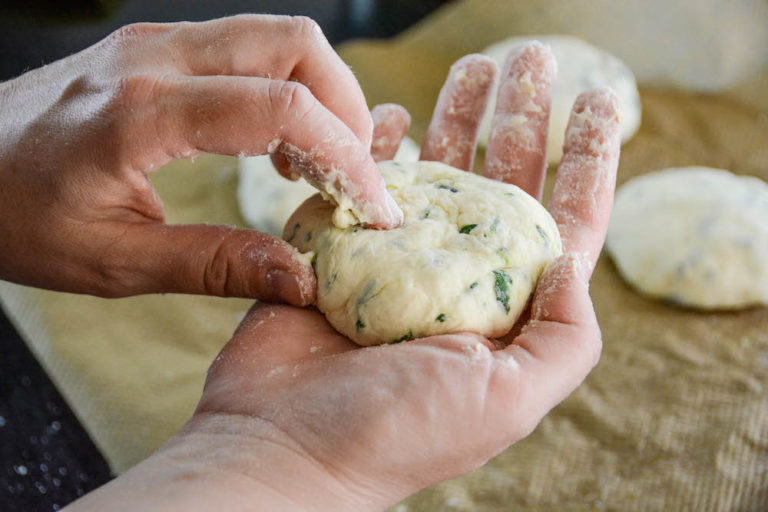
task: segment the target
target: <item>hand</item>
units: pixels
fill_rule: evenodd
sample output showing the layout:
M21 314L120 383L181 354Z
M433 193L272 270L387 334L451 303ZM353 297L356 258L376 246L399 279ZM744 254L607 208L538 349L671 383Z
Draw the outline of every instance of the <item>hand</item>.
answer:
M471 471L530 433L550 409L569 395L595 365L601 350L600 332L588 294L588 280L605 236L619 152L619 138L616 97L606 90L581 94L573 109L550 209L560 228L566 253L545 272L537 287L527 322L502 340L490 340L468 332L424 338L400 344L360 348L334 330L317 311L267 304L256 304L211 367L200 404L186 428L155 455L112 484L112 496L131 496L131 490L147 481L147 468L155 468L165 505L278 510L380 510L428 485ZM512 53L505 68L484 173L517 184L539 197L546 167L546 130L554 63L547 48L531 42ZM470 170L477 128L496 70L492 62L481 56L467 56L455 64L442 91L422 149L422 158L437 159ZM390 106L376 110L376 157L390 158L409 123L403 110ZM101 490L83 501L96 500Z
M373 227L386 228L400 224L402 214L387 193L369 152L372 125L362 92L349 69L334 52L315 23L307 18L246 15L200 23L142 24L127 26L82 52L0 85L0 239L6 241L0 255L0 278L44 288L114 297L144 293L175 292L250 297L305 305L314 302L315 278L310 267L288 243L261 233L222 226L170 226L163 224L163 207L146 174L168 162L204 151L230 155L274 154L283 174L293 174L285 159L309 181L338 199L340 191L352 200L355 215Z

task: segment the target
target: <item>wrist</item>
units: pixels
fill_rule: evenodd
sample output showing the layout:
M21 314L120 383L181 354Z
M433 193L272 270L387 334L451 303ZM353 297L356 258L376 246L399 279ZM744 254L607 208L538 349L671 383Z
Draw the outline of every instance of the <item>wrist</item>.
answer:
M267 422L249 417L214 414L197 415L175 436L150 457L113 481L73 504L72 510L176 510L193 511L236 510L345 511L380 510L379 500L356 490L332 475L332 471L308 455L301 446Z

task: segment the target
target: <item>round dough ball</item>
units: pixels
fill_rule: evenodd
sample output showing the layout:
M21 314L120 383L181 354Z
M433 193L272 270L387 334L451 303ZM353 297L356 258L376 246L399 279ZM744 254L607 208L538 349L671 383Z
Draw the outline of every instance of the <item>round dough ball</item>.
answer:
M286 225L284 238L303 252L316 251L312 259L318 279L318 307L336 329L362 346L404 341L414 338L456 331L473 331L489 337L498 337L509 331L525 306L543 269L563 251L556 223L541 204L516 186L495 181L436 162L382 162L379 167L389 191L404 213L405 221L400 228L384 231L350 227L342 230L332 224L333 207L317 196L304 203Z
M277 236L281 236L286 220L297 207L318 190L302 179L291 181L282 177L273 166L269 155L241 158L239 162L239 178L237 194L240 212L247 224L253 228ZM419 147L410 137L405 137L402 142L395 157L395 161L417 161L420 151Z
M650 296L663 298L684 305L703 309L726 308L740 308L758 304L768 304L768 184L757 178L734 175L724 170L699 167L669 169L640 176L624 184L617 192L607 238L607 247L622 276L637 289Z
M557 74L552 85L552 101L550 113L547 155L548 163L557 163L561 160L565 131L573 104L578 95L584 91L607 86L614 90L619 100L620 127L622 136L622 142L629 140L636 132L639 127L641 118L641 102L633 72L618 58L607 52L574 37L558 35L514 37L488 47L483 53L494 59L501 69L510 50L518 44L533 39L549 45L557 62ZM495 109L496 99L495 93L489 102L488 108L481 124L479 135L479 143L485 147L489 138L492 116Z

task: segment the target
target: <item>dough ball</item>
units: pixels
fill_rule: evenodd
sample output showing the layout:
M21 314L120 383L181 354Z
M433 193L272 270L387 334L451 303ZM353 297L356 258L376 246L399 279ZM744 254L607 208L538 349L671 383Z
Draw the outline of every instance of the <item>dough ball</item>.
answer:
M342 230L332 224L333 207L317 196L304 203L286 224L284 238L303 252L314 251L312 259L318 279L318 307L337 330L362 345L400 342L419 337L457 331L471 331L496 338L509 331L526 304L543 269L563 252L556 223L540 203L515 186L495 181L436 162L382 162L379 167L388 189L405 214L404 224L398 229L382 231L351 227Z
M617 192L607 238L607 247L621 274L632 285L645 294L700 309L740 308L758 304L768 304L768 185L758 178L733 175L728 171L701 167L669 169L640 176L624 184Z
M318 191L304 180L291 181L284 178L276 171L268 155L243 158L239 160L239 178L237 194L240 211L243 218L250 227L277 236L281 236L286 221L301 203ZM395 157L395 161L417 161L421 148L411 139L405 136Z
M552 100L550 116L547 154L549 163L557 163L561 159L565 131L573 104L578 95L584 91L606 86L611 87L619 99L620 128L623 142L629 140L636 132L639 127L641 118L641 104L636 82L633 73L621 60L609 53L574 37L558 35L514 37L495 44L487 48L484 53L495 60L501 69L510 50L515 46L527 40L535 39L550 46L557 63L557 73L552 86ZM492 116L495 109L496 99L495 93L490 101L479 131L479 143L485 147L489 138Z

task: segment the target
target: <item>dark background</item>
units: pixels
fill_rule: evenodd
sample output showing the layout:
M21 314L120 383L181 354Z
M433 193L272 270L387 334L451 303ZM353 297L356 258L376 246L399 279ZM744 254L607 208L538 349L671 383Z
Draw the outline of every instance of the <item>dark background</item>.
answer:
M350 38L380 38L395 35L449 0L285 0L263 1L229 0L148 0L34 1L3 0L0 4L0 80L12 79L22 73L81 50L101 39L120 26L137 21L165 22L185 20L196 21L245 12L303 15L311 16L321 25L327 38L334 44ZM74 415L0 309L0 510L4 512L58 510L81 495L109 480L112 476L104 460Z

